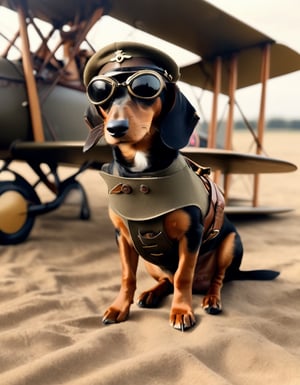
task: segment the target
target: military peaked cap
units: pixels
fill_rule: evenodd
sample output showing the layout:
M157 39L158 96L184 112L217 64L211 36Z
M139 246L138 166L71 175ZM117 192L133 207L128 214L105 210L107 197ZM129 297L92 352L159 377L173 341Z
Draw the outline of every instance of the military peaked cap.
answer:
M83 76L85 86L87 86L92 78L98 74L100 70L105 64L114 62L119 63L127 63L124 61L135 58L142 58L151 61L154 65L158 67L165 73L167 78L172 82L176 82L180 78L179 68L175 61L169 56L160 50L153 47L135 42L115 42L104 47L97 52L91 57L86 65Z

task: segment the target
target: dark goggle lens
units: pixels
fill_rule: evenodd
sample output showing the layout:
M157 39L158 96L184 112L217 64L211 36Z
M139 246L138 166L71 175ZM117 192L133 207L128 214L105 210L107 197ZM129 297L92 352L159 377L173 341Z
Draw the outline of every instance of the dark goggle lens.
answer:
M152 98L156 97L159 93L161 89L161 83L159 78L152 74L143 74L141 75L136 77L131 81L130 86L131 92L134 96L142 98Z
M91 101L95 103L100 103L106 100L111 96L112 90L113 87L111 83L106 81L102 79L96 79L95 81L91 83L88 87L88 94Z

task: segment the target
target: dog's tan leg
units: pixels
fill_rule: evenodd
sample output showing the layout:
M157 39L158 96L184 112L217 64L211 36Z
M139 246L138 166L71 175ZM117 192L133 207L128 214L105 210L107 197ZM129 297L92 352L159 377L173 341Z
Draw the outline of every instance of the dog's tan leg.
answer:
M182 210L177 210L167 215L165 222L166 231L171 239L173 238L179 240L179 264L173 278L174 292L172 304L169 321L171 326L182 331L192 327L196 321L192 308L192 288L195 266L198 253L198 249L194 252L190 252L188 248L188 241L186 235L187 232L190 227L190 218L188 214Z
M121 283L121 287L118 295L116 299L106 311L102 319L103 323L107 324L125 321L128 318L130 306L133 302L134 295L136 287L136 274L138 262L138 255L137 253L131 244L128 231L121 218L111 211L110 212L110 216L115 228L119 231L118 241L121 263L122 276Z
M179 330L185 330L193 326L196 322L196 320L192 308L192 286L195 266L197 257L197 253L192 253L188 252L187 244L187 240L185 237L179 241L179 265L174 277L174 292L172 305L170 315L170 325Z
M217 261L216 262L217 265L215 274L211 282L209 289L202 302L202 306L205 311L210 314L217 314L222 311L221 296L221 289L223 285L223 282L227 268L231 265L233 259L235 236L237 235L234 233L230 233L223 241L219 247L216 254Z

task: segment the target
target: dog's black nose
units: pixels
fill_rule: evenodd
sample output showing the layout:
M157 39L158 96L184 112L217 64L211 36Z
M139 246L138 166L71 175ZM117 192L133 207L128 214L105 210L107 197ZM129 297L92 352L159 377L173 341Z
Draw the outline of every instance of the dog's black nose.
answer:
M127 119L124 119L120 120L111 120L107 125L107 130L110 135L114 137L119 138L125 135L128 130L129 126L129 123Z

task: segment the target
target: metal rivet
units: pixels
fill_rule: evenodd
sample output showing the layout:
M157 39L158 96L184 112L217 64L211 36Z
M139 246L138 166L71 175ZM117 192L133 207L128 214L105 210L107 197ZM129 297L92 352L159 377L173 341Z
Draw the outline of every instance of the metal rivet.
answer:
M146 185L145 184L141 184L139 189L140 191L141 192L145 194L149 193L150 192L150 188Z
M132 191L132 190L131 186L127 185L128 184L123 184L121 190L122 192L126 194L130 194Z

